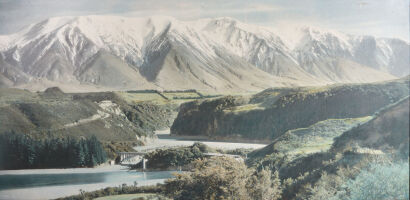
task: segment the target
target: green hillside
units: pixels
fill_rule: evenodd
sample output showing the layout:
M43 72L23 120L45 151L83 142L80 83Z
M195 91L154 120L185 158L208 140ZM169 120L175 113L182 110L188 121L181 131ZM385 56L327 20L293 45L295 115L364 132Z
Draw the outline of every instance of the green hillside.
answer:
M371 119L371 117L363 117L361 118L333 119L324 120L306 128L301 128L287 131L286 133L276 139L269 145L261 149L248 154L248 162L253 163L264 158L266 155L277 154L286 155L288 160L287 162L303 156L307 156L310 154L327 151L331 148L335 137L342 135L346 131L362 123L364 123Z
M323 149L319 152L313 153L300 151L310 144L312 140L306 139L313 135L324 136L326 132L316 130L317 124L301 131L306 131L303 137L295 136L295 131L290 131L294 135L289 138L288 133L280 137L267 147L249 154L248 164L257 168L268 168L274 171L279 171L282 181L286 184L282 198L291 199L365 199L370 196L376 199L385 199L382 197L395 197L392 199L405 199L409 196L408 183L409 133L409 96L382 109L370 118L363 118L356 122L353 127L334 139L330 148ZM297 156L293 154L295 150L298 151ZM282 145L293 144L287 147ZM322 142L318 141L318 145Z
M220 137L265 140L270 141L280 136L289 130L308 127L318 122L329 119L339 119L365 117L373 114L381 108L397 101L409 94L409 77L399 80L387 82L368 84L358 84L338 85L323 87L293 88L288 88L268 89L262 92L252 96L228 96L212 100L205 100L190 102L181 105L180 111L171 128L171 133L178 135L194 135L207 136L215 138Z

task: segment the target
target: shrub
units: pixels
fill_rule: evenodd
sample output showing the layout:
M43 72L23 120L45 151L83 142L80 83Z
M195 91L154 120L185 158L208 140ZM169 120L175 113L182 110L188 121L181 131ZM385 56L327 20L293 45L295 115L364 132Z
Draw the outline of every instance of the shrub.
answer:
M187 165L196 159L203 158L203 151L207 151L207 147L199 143L197 143L192 146L188 147L181 147L166 149L159 149L155 151L151 152L144 157L148 159L147 166L148 168L161 169L165 169L171 167L183 166Z
M371 199L409 199L409 162L403 163L389 164L371 164L369 168L360 172L358 176L354 179L347 182L346 187L347 190L350 195L350 199L360 200Z
M277 172L273 176L269 170L263 170L259 172L256 172L251 169L247 168L245 164L234 159L226 157L217 157L206 159L193 161L194 169L190 172L181 174L177 174L175 179L171 179L166 182L164 186L164 193L177 200L206 199L231 199L246 200L248 199L263 200L267 199L272 200L280 198L281 191L279 178Z

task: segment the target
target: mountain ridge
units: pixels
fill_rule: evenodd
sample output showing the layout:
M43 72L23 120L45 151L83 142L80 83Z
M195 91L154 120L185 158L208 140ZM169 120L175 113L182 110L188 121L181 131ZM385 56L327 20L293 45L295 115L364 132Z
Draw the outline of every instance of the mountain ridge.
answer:
M304 30L305 34L295 47L290 47L285 40L268 28L244 23L231 18L202 19L194 21L182 21L169 17L132 18L113 16L81 16L79 17L55 17L30 26L17 33L0 37L0 56L3 60L0 64L1 82L7 82L7 86L29 85L33 80L42 79L70 84L94 86L113 89L187 89L181 87L188 85L192 88L214 91L259 91L268 87L322 85L335 83L368 82L392 79L398 76L404 76L408 74L405 61L408 54L409 43L401 40L369 38L375 44L361 54L354 53L364 48L359 37L348 36L341 33L319 32L311 28ZM110 84L100 84L95 81L104 76L103 72L96 71L93 75L86 78L80 76L79 72L84 71L102 51L116 58L121 66L127 66L136 72L130 72L136 79L125 87L121 82L129 79L121 73L117 74L118 82ZM175 79L171 76L160 72L171 67L180 78ZM170 51L174 52L174 61L178 57L183 59L173 63L166 59ZM346 66L357 68L359 73L349 73L349 70L340 70ZM117 67L110 61L104 61L107 69ZM338 60L347 60L349 64L337 67ZM18 80L19 77L29 77L23 80ZM235 69L246 66L246 70ZM115 68L113 72L121 71Z

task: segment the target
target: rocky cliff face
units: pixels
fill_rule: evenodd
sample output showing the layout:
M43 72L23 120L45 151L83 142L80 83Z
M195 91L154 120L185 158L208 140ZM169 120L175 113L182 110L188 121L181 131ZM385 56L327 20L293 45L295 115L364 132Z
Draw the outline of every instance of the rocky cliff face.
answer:
M376 111L385 106L395 102L408 95L409 85L409 77L395 81L371 84L343 85L337 86L314 88L280 89L268 89L249 98L229 96L214 100L190 102L182 105L179 113L171 128L171 134L184 135L194 135L214 137L222 137L265 140L272 140L289 130L298 128L307 127L317 122L328 119L347 118L359 117L373 115Z

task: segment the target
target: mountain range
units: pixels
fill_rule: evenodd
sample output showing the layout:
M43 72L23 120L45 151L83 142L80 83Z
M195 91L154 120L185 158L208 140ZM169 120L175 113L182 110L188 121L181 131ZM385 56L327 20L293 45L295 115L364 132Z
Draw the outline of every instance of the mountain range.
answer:
M409 42L400 39L378 38L371 36L355 36L335 31L309 27L296 28L289 34L273 28L247 24L231 18L222 18L202 19L191 21L182 21L169 17L159 16L144 18L134 18L114 16L80 16L78 17L55 17L33 24L14 34L0 36L0 87L15 87L39 90L52 86L58 86L67 91L123 90L136 89L163 89L170 90L193 89L216 92L235 91L258 91L271 87L324 85L338 83L360 83L387 80L409 75Z

